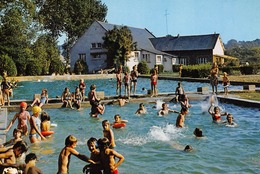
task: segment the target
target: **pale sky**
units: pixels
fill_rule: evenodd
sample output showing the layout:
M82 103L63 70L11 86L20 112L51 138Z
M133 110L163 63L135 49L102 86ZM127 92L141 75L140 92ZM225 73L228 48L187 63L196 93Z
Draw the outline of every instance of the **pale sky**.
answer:
M252 41L256 39L260 39L260 0L100 0L107 5L108 9L107 17L106 18L109 23L119 25L124 25L139 28L146 28L157 37L165 36L168 34L174 36L179 35L198 35L218 33L220 34L223 42L226 43L231 39L235 39L238 41ZM60 41L64 40L62 37Z
M101 0L108 6L107 21L110 23L119 25L123 25L140 28L146 28L157 37L164 36L168 34L174 36L179 34L182 35L195 35L219 33L224 43L231 39L235 39L238 41L251 41L256 39L260 39L260 0ZM166 20L166 10L167 12L167 23Z

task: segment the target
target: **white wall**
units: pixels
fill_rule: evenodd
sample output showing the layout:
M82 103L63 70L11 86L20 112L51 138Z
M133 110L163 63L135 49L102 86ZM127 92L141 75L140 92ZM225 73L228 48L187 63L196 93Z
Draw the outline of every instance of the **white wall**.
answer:
M213 50L213 56L215 54L220 55L224 55L224 47L222 42L221 41L220 37L218 37L217 41Z

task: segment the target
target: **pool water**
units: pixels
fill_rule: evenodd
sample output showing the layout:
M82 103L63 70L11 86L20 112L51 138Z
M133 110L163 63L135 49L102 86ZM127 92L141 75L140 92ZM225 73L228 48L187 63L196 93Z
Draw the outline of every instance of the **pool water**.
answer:
M101 138L103 136L101 123L103 119L108 119L111 123L115 114L120 114L122 118L129 121L126 127L122 129L113 129L115 136L116 146L115 150L122 154L126 159L119 167L119 173L128 174L143 174L158 173L162 174L177 173L199 173L203 174L228 173L234 174L241 173L260 173L260 148L259 123L260 113L258 108L244 108L229 104L220 103L222 110L232 113L235 121L239 127L228 127L223 124L214 124L210 115L207 113L208 105L208 101L191 101L191 107L185 121L185 128L181 128L177 129L174 125L178 114L172 113L166 116L157 116L157 111L154 103L145 104L149 114L139 116L134 114L138 107L139 103L128 103L122 107L115 105L107 105L105 113L98 119L89 117L90 108L83 108L79 111L66 108L58 109L44 109L50 114L52 122L57 124L57 127L52 128L55 132L51 138L44 142L37 144L30 145L29 151L36 153L39 158L37 165L44 173L52 174L57 173L57 162L59 154L64 145L64 141L67 136L71 134L75 135L78 139L76 150L89 156L90 153L87 146L87 140L91 137ZM70 166L70 174L77 174L82 173L82 169L86 163L72 156ZM193 132L196 127L202 128L205 137L201 138L195 138ZM184 152L183 150L186 144L190 144L195 149L191 152ZM169 107L172 109L180 110L180 105L173 103L169 103ZM15 113L11 111L8 115L9 122ZM11 138L12 130L9 130L7 139ZM157 106L161 105L162 101L157 101ZM27 136L25 141L29 142ZM225 121L225 116L221 118ZM12 129L17 126L15 124Z
M21 99L32 100L34 94L40 94L42 89L45 88L48 90L49 98L54 98L61 95L65 87L69 87L71 92L75 92L75 87L79 85L79 81L73 80L62 80L52 81L44 80L42 81L23 81L18 83L18 87L14 89L14 95L12 99ZM86 93L88 92L91 84L96 84L97 88L97 91L104 91L105 96L115 96L116 92L116 79L101 79L89 80L85 79L86 89ZM170 80L158 80L158 89L159 93L174 92L177 86L178 81ZM208 87L211 92L211 87L209 83L189 82L183 81L182 84L186 92L196 92L198 87ZM147 94L147 91L142 88L150 89L150 79L146 78L138 78L136 93L139 94ZM242 90L242 86L235 86L231 85L229 88L231 90ZM219 83L219 91L223 91L223 86ZM124 85L122 89L122 94L124 94Z

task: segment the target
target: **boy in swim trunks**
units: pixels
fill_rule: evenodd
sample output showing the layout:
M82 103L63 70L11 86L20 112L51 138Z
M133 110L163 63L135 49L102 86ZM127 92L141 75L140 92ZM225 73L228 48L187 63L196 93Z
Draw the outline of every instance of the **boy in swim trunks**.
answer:
M108 138L108 139L111 144L109 146L110 148L114 148L116 146L114 137L114 133L113 132L111 128L110 130L110 124L108 120L103 120L105 121L102 121L103 132L103 136L107 138Z
M98 145L100 150L101 162L102 165L104 169L103 172L105 174L118 174L118 168L124 160L124 156L117 152L113 149L109 148L110 144L109 140L107 138L103 138L98 140ZM116 161L116 159L117 158L120 160Z
M21 102L20 105L20 112L15 114L13 118L6 129L5 128L4 132L8 132L11 127L14 123L16 119L18 119L18 123L17 128L18 129L22 130L22 135L28 135L28 127L27 123L30 119L30 115L28 111L26 111L27 105L27 103L25 102Z
M117 83L116 92L117 97L118 95L121 96L122 86L122 73L121 68L117 71L116 76Z
M128 73L129 72L125 72L125 74L123 80L125 88L125 96L129 97L127 98L130 99L130 77Z
M153 71L150 78L151 84L151 97L158 95L157 94L156 90L157 88L157 84L158 76L155 70L153 70Z
M90 164L86 165L83 169L83 172L87 171L86 172L86 173L93 174L102 174L100 160L101 160L100 157L100 151L98 149L97 139L92 137L87 141L88 148L91 153L90 158L92 160L97 163L95 164Z
M178 116L176 120L176 127L179 128L183 128L184 126L185 116L187 113L187 109L186 108L182 108L181 111L181 112Z
M133 87L133 91L134 89L133 93L135 96L136 92L136 88L138 75L137 66L135 65L134 64L133 69L131 72L131 82L130 91L132 91L132 85Z
M70 135L65 139L65 146L61 151L59 155L58 162L58 170L57 174L68 174L69 172L69 167L71 155L73 155L80 159L81 160L90 163L95 164L95 162L90 159L90 158L86 156L81 154L75 150L77 142L76 136Z

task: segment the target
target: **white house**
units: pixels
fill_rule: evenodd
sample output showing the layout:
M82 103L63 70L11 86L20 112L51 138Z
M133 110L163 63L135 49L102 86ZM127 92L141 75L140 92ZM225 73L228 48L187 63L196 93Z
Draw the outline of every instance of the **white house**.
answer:
M101 69L105 69L109 67L107 67L107 49L102 48L103 42L102 36L103 37L107 31L112 30L114 26L119 27L123 27L121 26L115 25L103 22L95 21L86 31L75 43L70 51L70 57L71 59L70 64L73 71L75 63L78 59L84 60L87 64L90 73L98 71ZM129 68L131 70L133 66L138 64L140 61L145 60L148 64L149 68L152 69L156 65L160 65L160 64L164 65L164 70L168 71L172 71L172 66L176 61L176 56L160 51L154 48L154 47L149 39L152 38L156 38L153 34L146 29L135 28L133 27L128 27L130 30L133 38L133 42L137 42L137 47L136 51L132 51L130 55L129 61L126 62L126 64Z

